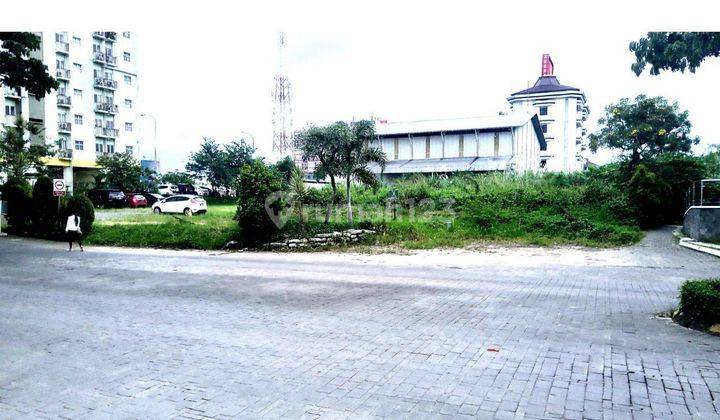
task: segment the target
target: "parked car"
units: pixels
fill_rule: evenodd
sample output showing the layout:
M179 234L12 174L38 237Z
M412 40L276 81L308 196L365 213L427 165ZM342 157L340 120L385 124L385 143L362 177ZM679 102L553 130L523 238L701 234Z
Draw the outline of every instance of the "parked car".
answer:
M197 195L204 196L210 195L210 189L201 185L196 184L194 187L197 193Z
M115 207L124 207L127 202L125 194L121 191L117 189L92 189L86 194L96 208Z
M178 187L172 184L160 184L162 185L158 185L158 193L162 195L163 196L168 196L173 195L178 193Z
M145 196L139 193L128 193L126 195L128 204L131 208L146 207L148 206L148 202Z
M194 195L199 195L193 185L189 184L178 184L177 187L177 193L179 194Z
M165 198L161 195L156 193L154 193L147 191L141 191L140 193L144 196L147 202L148 206L152 206L156 202Z
M196 214L202 214L207 212L207 205L204 199L195 195L173 195L155 203L152 207L154 214L167 213L181 213L190 216Z

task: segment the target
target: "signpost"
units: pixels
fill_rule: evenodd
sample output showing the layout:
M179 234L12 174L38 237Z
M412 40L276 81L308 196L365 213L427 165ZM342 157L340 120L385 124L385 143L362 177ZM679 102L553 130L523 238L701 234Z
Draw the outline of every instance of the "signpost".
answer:
M66 185L64 179L54 179L53 182L53 195L56 196L64 196L66 192Z

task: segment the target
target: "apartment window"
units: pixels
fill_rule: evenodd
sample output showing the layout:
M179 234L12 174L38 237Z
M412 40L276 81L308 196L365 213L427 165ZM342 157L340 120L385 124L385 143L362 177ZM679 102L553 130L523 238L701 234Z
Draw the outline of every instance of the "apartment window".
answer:
M83 116L78 114L75 114L74 117L74 123L77 125L82 125L83 123Z
M128 52L124 52L123 54L123 58L125 62L130 62L131 60L131 54Z
M548 130L548 125L546 124L541 124L541 128L543 133L546 134L547 134Z
M56 60L56 68L59 69L65 69L65 61L63 60Z
M55 36L56 42L62 42L64 41L64 37L63 34L59 33L56 33Z
M576 110L577 112L581 112L582 110L582 106L581 104L577 104Z
M96 143L95 146L95 151L98 153L102 153L103 151L103 145L100 143Z
M539 109L539 115L543 116L548 115L548 107L546 106L540 106Z
M95 127L102 127L102 120L100 119L95 119Z
M114 145L112 144L107 144L106 147L106 152L111 154L114 153Z
M16 114L16 109L14 105L6 105L5 108L5 115L8 116L15 116Z
M132 85L132 77L130 75L126 75L125 74L124 79L125 84L130 85Z
M74 89L73 94L77 97L82 98L82 90L78 89Z
M131 155L133 154L133 146L126 146L126 154Z
M582 124L580 122L576 122L576 128L581 128Z
M94 43L93 46L93 51L94 53L98 53L102 52L102 49L100 45Z
M74 45L79 46L81 45L81 38L76 36L73 36L72 40Z
M73 63L73 66L75 70L79 73L82 73L82 64L78 63Z
M128 108L132 108L133 104L131 99L125 99L125 107Z
M130 32L123 32L123 37L128 38L130 38Z
M128 132L132 132L133 126L134 125L130 122L126 122L125 125L125 131Z
M80 140L75 140L75 150L81 151L84 150L84 141Z

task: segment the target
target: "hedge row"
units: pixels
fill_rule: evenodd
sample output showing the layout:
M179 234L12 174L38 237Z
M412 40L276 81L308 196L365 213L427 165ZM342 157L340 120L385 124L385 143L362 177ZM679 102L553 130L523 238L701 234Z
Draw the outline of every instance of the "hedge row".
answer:
M680 293L680 304L679 311L677 318L680 323L691 328L706 329L715 324L720 324L720 278L715 279L691 280L686 282L681 286Z

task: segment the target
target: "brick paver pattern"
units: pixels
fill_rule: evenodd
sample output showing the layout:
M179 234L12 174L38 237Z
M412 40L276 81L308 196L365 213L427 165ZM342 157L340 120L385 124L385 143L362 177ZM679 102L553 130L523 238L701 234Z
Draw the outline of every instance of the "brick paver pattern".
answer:
M686 279L720 274L720 261L673 245L667 231L653 232L640 247L648 254L648 263L629 266L567 265L543 258L541 248L533 266L505 264L467 267L456 265L443 267L371 264L356 256L331 260L322 255L303 260L284 255L244 254L237 255L166 254L105 250L69 254L59 245L0 237L0 418L256 418L420 417L539 418L717 418L720 414L720 339L653 316L677 304L678 286Z

